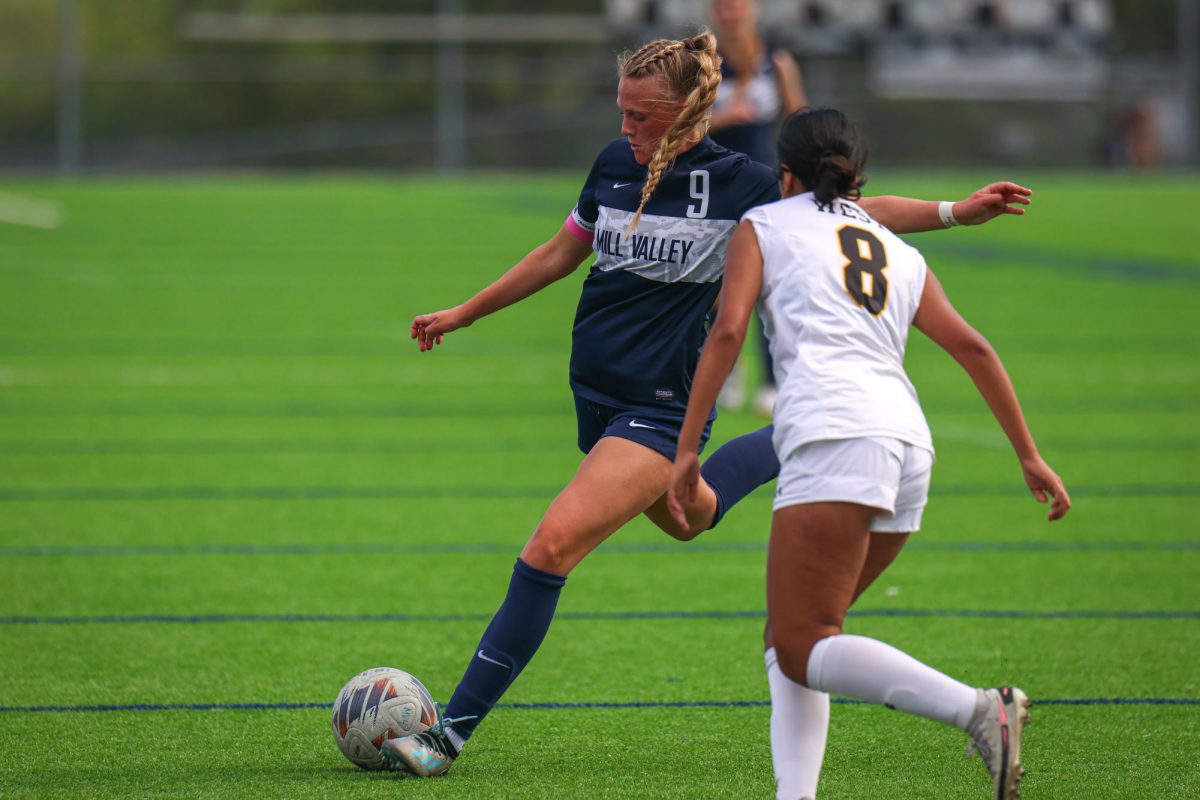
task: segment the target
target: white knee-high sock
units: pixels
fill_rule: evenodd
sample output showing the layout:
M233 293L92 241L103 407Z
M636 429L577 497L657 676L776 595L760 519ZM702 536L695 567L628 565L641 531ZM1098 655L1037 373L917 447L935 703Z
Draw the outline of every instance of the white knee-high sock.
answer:
M775 649L770 647L764 655L771 698L770 734L772 758L777 790L777 800L815 800L818 781L825 751L830 713L830 699L827 693L812 690L789 679L778 666Z
M975 712L980 692L931 668L890 645L866 637L842 634L828 637L817 642L810 655L807 667L807 683L812 688L880 704L956 726L965 732Z

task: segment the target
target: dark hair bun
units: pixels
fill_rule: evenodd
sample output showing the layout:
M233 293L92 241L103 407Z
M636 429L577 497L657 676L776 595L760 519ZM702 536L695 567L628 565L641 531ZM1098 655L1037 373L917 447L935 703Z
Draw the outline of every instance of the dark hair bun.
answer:
M785 120L778 141L778 154L781 162L824 204L838 197L857 199L860 195L860 188L865 182L863 171L866 160L866 148L854 125L842 112L832 109L802 109Z
M846 156L827 152L820 159L816 165L814 173L814 183L809 187L822 202L828 203L835 197L852 195L857 187L857 173Z

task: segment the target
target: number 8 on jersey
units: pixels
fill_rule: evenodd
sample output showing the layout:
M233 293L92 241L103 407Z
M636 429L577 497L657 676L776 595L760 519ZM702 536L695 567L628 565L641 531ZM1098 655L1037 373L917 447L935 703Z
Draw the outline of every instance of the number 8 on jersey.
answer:
M844 280L846 291L854 301L875 316L881 314L886 306L888 282L884 272L887 266L887 256L883 245L874 234L864 229L847 225L838 230L840 246L847 263L844 267Z

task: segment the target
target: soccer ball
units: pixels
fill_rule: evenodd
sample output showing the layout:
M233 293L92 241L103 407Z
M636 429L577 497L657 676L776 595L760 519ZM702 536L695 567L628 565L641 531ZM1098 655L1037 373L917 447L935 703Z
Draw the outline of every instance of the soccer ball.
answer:
M379 748L384 741L424 731L436 722L438 713L431 695L419 680L407 672L389 667L381 667L367 670L355 676L342 689L332 707L332 728L336 744L348 759L363 769L378 770L384 768Z

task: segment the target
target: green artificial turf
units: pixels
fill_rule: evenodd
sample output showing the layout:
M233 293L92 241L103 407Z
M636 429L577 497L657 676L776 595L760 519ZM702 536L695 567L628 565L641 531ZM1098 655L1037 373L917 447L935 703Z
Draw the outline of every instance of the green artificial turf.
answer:
M458 303L555 231L572 205L578 179L505 176L470 180L234 179L8 183L5 193L59 203L66 222L50 231L0 223L0 797L770 797L773 793L760 639L769 490L754 493L713 532L681 545L640 519L616 535L571 575L547 642L447 778L424 782L358 771L333 747L327 706L350 675L384 664L413 671L445 702L505 588L512 562L542 511L579 463L565 363L580 272L512 309L450 336L437 352L418 355L406 332L412 315ZM924 529L850 616L847 630L884 639L972 684L1020 683L1034 700L1023 796L1034 798L1187 798L1200 796L1200 542L1195 511L1200 488L1200 183L1192 178L1014 174L1036 190L1028 217L913 237L959 307L1005 358L1047 460L1065 477L1077 507L1053 527L1025 491L1008 445L962 371L915 333L908 362L940 448ZM821 798L985 798L989 782L958 731L864 704L835 705ZM972 191L982 175L872 175L871 191L945 198ZM747 413L722 413L714 444L763 424Z

